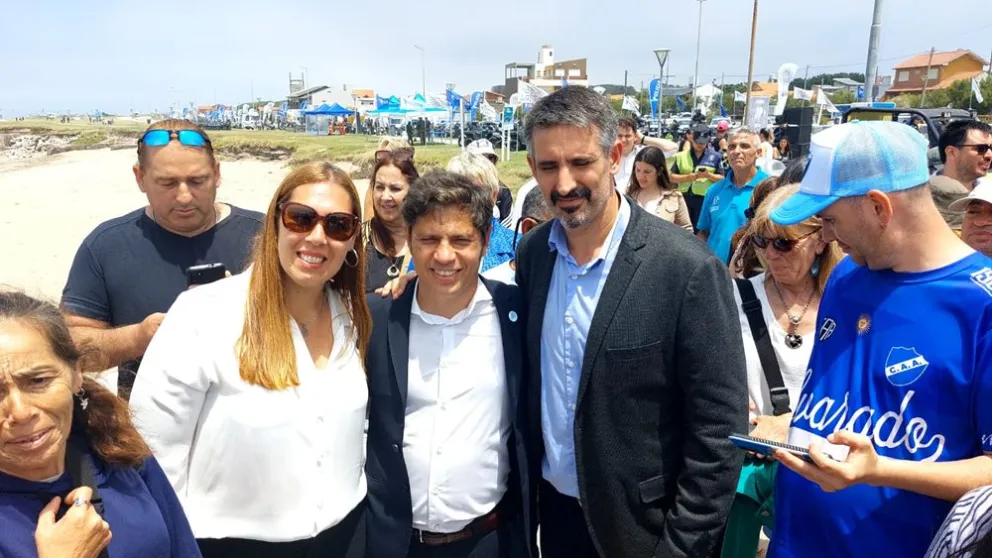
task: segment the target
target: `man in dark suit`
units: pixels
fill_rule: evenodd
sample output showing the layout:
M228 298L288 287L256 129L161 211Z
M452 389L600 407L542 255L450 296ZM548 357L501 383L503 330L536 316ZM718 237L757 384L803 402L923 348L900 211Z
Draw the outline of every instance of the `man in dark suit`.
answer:
M707 247L681 229L651 215L615 191L612 174L619 168L622 146L616 139L616 115L602 97L585 88L570 86L538 101L526 120L528 162L556 217L522 239L517 256L517 280L527 300L526 344L532 375L529 392L535 447L532 474L540 479L541 554L546 558L703 557L714 555L734 496L743 456L727 439L731 433L747 433L747 397L744 354L729 272Z
M368 557L373 558L536 558L536 506L528 468L528 419L526 362L522 345L524 320L522 296L516 287L482 279L477 272L489 238L493 207L491 194L465 177L439 171L422 177L412 185L401 209L410 229L409 244L418 277L397 300L370 297L373 328L366 364L370 393L367 469L368 486Z

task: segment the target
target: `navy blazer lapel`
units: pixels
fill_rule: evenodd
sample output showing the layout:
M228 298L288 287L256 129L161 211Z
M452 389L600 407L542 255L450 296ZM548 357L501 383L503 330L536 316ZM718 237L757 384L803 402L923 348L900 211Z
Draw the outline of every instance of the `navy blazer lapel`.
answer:
M520 310L519 297L509 296L513 289L508 286L504 288L484 278L481 281L491 294L496 311L498 315L503 351L507 386L511 416L516 416L518 408L524 354L521 347L520 316Z
M392 302L389 311L387 341L389 352L397 382L402 406L406 407L408 388L409 340L411 313L416 281L412 280L407 286L400 298Z
M578 393L576 402L581 402L593 364L599 353L606 334L627 289L642 260L636 252L646 244L646 235L641 218L645 212L635 202L628 202L632 205L630 218L605 284L599 298L588 333L585 349Z

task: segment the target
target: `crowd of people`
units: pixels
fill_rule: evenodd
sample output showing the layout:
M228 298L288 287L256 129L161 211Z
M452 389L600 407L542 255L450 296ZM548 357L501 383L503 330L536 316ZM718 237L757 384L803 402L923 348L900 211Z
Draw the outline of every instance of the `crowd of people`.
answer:
M475 144L440 169L420 174L410 145L387 138L379 145L365 203L350 176L328 161L293 169L277 186L264 215L216 201L221 170L208 135L190 121L172 119L152 124L139 140L134 175L148 206L99 225L78 248L59 306L7 289L0 298L0 557L327 557L414 558L755 557L763 530L775 558L822 556L992 556L992 407L992 247L992 128L974 120L948 125L939 147L943 171L930 176L926 141L912 128L892 121L839 124L813 136L809 157L795 157L781 175L769 176L756 162L773 147L766 132L743 128L693 129L686 151L669 140L644 137L590 89L569 86L538 101L524 123L532 179L507 200L490 145ZM221 279L199 285L189 267L221 263ZM120 372L116 395L93 378L114 365ZM767 442L767 452L735 446L734 435Z

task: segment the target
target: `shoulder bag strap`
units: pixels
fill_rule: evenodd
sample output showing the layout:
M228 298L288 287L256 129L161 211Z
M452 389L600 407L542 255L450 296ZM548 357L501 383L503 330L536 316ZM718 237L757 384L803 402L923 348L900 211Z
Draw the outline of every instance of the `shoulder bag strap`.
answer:
M78 446L70 440L67 444L66 455L66 468L71 477L74 487L88 487L92 490L91 504L101 517L104 515L104 505L97 484L92 464L86 457ZM109 554L106 548L99 554L99 558L108 558Z
M747 318L770 393L773 410L773 414L777 416L791 412L788 391L785 387L776 355L771 343L769 332L763 317L761 304L758 299L752 283L749 279L735 279L742 301L742 308Z

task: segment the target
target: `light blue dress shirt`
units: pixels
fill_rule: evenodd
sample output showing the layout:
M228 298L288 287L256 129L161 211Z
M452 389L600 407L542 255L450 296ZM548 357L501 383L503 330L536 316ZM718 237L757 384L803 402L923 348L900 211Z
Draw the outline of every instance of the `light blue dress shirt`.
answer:
M630 220L631 208L627 199L621 196L619 213L605 246L596 259L580 267L569 252L563 226L556 220L552 225L548 247L557 254L548 293L541 335L541 421L545 453L542 463L542 476L562 494L575 498L579 497L573 430L578 391L587 337L598 301L618 251L622 238Z

